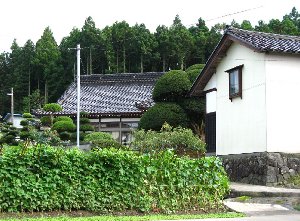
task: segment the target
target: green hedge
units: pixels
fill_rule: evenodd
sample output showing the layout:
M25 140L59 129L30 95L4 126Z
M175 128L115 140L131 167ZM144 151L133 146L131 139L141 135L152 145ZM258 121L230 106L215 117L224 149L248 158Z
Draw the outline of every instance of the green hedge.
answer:
M148 155L139 155L135 152L110 150L96 151L85 153L75 149L68 150L43 146L42 148L32 147L24 149L20 147L13 147L5 148L0 159L0 211L44 211L80 209L103 212L109 212L127 210L170 212L191 209L207 209L219 207L222 199L228 191L228 179L218 158L213 157L194 159L176 157L172 152L167 151L152 157Z

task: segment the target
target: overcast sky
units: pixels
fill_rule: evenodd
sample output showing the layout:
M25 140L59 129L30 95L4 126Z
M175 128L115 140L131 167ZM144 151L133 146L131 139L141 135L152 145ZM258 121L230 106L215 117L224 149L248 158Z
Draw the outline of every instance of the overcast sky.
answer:
M229 23L234 19L239 23L243 20L250 20L252 25L256 25L258 20L263 20L266 22L273 18L282 19L283 15L289 13L294 5L300 12L300 0L251 0L247 1L239 0L103 0L30 0L0 0L0 52L8 51L15 37L19 45L23 46L26 41L30 39L35 43L40 37L45 27L50 26L58 45L61 39L69 34L73 27L81 28L85 20L88 16L92 16L98 28L102 29L107 25L111 25L116 21L126 20L131 26L137 23L144 23L149 30L154 32L157 26L163 24L169 27L177 13L186 27L196 23L200 16L204 19L209 27L217 23L225 22ZM222 16L238 12L248 10L244 12L217 19L214 19Z

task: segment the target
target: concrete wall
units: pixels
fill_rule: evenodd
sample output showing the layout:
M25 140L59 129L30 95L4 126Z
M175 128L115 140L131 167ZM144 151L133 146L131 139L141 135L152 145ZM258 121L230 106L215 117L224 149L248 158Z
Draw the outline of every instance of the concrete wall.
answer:
M266 57L266 79L267 113L267 152L273 152L300 153L300 143L299 139L300 123L300 56L267 54Z
M257 53L245 47L235 43L233 43L231 47L228 49L227 54L218 65L216 73L216 84L217 88L216 97L216 127L217 145L216 154L219 155L236 154L258 152L262 152L266 151L266 108L265 85L266 81L265 76L265 54L261 53ZM233 68L240 65L244 65L242 72L242 92L243 94L242 99L240 98L229 99L229 76L226 70Z

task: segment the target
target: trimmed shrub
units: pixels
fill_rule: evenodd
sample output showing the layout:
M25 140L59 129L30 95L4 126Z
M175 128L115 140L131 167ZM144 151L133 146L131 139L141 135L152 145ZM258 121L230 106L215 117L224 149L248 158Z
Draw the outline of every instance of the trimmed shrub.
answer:
M84 139L84 141L89 142L92 144L92 148L95 149L111 148L122 149L120 148L125 149L126 147L122 145L117 141L113 138L111 134L103 132L92 132L94 133L87 134Z
M62 109L61 105L60 105L56 103L48 103L50 104L45 104L43 108L44 111L53 113L57 112L62 111Z
M29 131L22 131L20 134L20 139L25 140L31 138L31 135Z
M92 125L88 124L82 124L84 125L80 125L80 131L86 132L89 131L94 131L94 127Z
M21 120L20 123L20 125L24 127L24 126L28 126L29 124L28 120Z
M217 209L221 207L223 197L229 192L228 179L219 159L215 157L207 157L198 159L180 158L170 151L164 151L154 156L140 155L134 152L110 149L85 153L76 149L65 150L61 148L54 148L47 146L40 147L29 147L25 150L21 147L14 147L4 148L0 162L0 177L1 183L0 194L1 198L0 207L2 212L33 211L76 210L81 209L85 210L96 211L100 213L133 210L147 212L162 212L169 213L177 211L196 210L202 210Z
M59 121L68 121L73 123L73 122L72 118L71 118L67 116L59 116L55 118L54 117L53 123L55 123Z
M83 133L85 132L80 131L79 136L80 141L84 141L84 139L87 134ZM77 139L77 133L75 132L73 133L71 133L70 141L71 140L72 141L76 141Z
M23 113L22 117L25 118L33 118L33 116L29 113Z
M159 131L164 123L166 122L172 126L175 127L180 126L185 127L189 126L188 125L189 120L187 115L181 106L175 103L156 103L156 104L145 112L140 120L139 125L139 129L151 130L149 129Z
M69 132L63 131L65 132L61 132L59 135L61 139L62 140L67 141L65 140L70 140L71 138L71 134Z
M173 149L177 153L182 155L187 154L193 154L193 156L202 156L206 150L205 148L206 144L197 136L193 133L191 129L187 129L179 127L173 129L169 124L164 124L160 132L151 131L138 130L134 132L134 140L130 146L135 150L137 150L143 153L156 153L160 151L164 151L169 149Z
M51 117L49 116L43 116L43 118L42 116L40 120L42 125L45 126L50 126L51 124Z
M80 118L80 124L89 124L90 123L90 119L88 118Z
M52 130L56 130L59 134L60 133L64 131L66 131L70 132L75 131L76 127L76 126L73 122L67 121L59 121L55 123L54 123L52 127Z
M94 132L92 133L91 133L85 136L84 141L88 142L92 142L102 140L114 140L114 139L110 133L102 132Z
M191 83L195 83L194 82L200 74L201 71L197 70L192 70L188 72L187 73L188 77Z
M195 64L191 66L186 69L186 72L193 71L191 70L196 70L200 71L201 70L205 67L205 64Z
M154 88L153 93L153 98L155 102L166 101L176 101L182 98L186 95L189 90L191 86L191 83L186 72L177 70L176 72L175 70L167 73L160 77L157 81Z

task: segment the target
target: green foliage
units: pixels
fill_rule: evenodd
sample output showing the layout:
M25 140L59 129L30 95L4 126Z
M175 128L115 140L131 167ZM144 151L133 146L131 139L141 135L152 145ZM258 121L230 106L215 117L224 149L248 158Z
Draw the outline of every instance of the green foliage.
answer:
M2 136L0 138L0 145L4 144L13 145L17 145L18 143L16 139L16 138L19 134L19 132L16 127L13 126L11 122L7 122L0 125L0 131L2 134Z
M81 125L80 126L80 131L86 132L89 131L94 131L94 127L92 125L88 124L83 124Z
M131 216L125 215L121 216L117 215L103 215L99 216L99 215L91 217L78 217L74 218L68 217L68 213L65 214L61 217L56 217L48 218L50 217L42 218L26 218L26 221L65 221L69 220L74 221L139 221L162 220L183 220L188 219L186 220L194 219L225 218L230 218L245 217L245 215L241 213L231 212L226 212L222 213L215 213L193 214L163 214L141 215ZM18 219L14 220L9 219L9 221L15 221L20 220L19 218L21 214L17 214ZM9 218L11 218L13 214L8 214ZM75 214L71 212L72 216L77 214L75 212ZM7 219L2 219L4 220L0 220L1 221L7 221ZM80 210L78 215L81 215ZM28 216L25 214L24 218Z
M49 116L43 116L43 118L42 116L40 120L42 125L45 126L50 126L51 124L51 117Z
M28 126L29 123L28 120L21 120L20 123L21 126Z
M118 142L113 138L111 134L103 132L92 132L94 133L87 134L84 139L84 141L89 142L92 144L92 148L95 149L111 148L122 149L126 148Z
M252 198L249 196L240 196L238 197L237 197L234 199L238 202L245 202L250 200Z
M90 119L88 118L80 118L80 124L89 124L90 123Z
M147 130L151 129L154 130L159 131L164 123L166 122L172 126L176 127L178 126L187 127L189 122L188 117L183 108L179 105L175 103L156 103L156 104L145 112L140 120L139 124L139 128Z
M138 130L133 133L135 138L130 147L143 153L156 153L160 151L164 151L170 149L174 150L177 153L184 154L195 153L199 156L205 152L205 148L206 144L195 135L193 134L192 130L183 128L182 127L172 128L169 124L164 124L160 132L153 131L149 130L150 131Z
M205 65L206 64L195 64L193 65L192 65L186 69L186 71L187 73L193 70L195 70L199 71L203 69Z
M201 71L195 69L195 70L188 71L187 74L189 79L191 83L194 83L197 78L200 74Z
M114 139L110 133L102 132L93 132L89 134L85 136L85 137L84 141L88 142L92 142L100 140L114 140Z
M61 105L60 105L56 103L48 103L50 104L45 104L43 108L44 111L52 113L58 112L63 110L62 109Z
M52 130L56 130L58 133L66 131L70 132L75 131L76 127L76 126L73 122L67 121L57 121L57 122L53 124L52 129Z
M22 117L25 118L33 118L33 116L29 113L23 113Z
M55 117L53 121L53 123L55 123L59 121L68 121L73 123L73 122L72 118L71 118L67 116L57 116L59 117Z
M67 141L65 140L70 140L71 138L71 134L69 132L65 131L64 131L60 133L59 132L59 136L61 139L62 140Z
M176 211L189 210L207 210L222 208L221 200L229 191L228 179L219 159L215 157L209 157L197 159L180 158L169 151L161 152L154 157L147 155L140 155L134 152L109 149L85 153L75 149L65 150L61 148L54 148L47 146L37 147L14 147L4 148L0 161L0 178L1 182L0 195L0 210L8 212L31 211L76 210L80 209L101 212L114 212L128 210L135 210L145 212L155 211L168 213Z
M154 88L153 93L153 97L154 101L158 102L163 101L176 101L184 97L189 90L191 86L191 82L189 80L187 73L183 71L175 71L175 70L167 73L160 77L157 81Z

